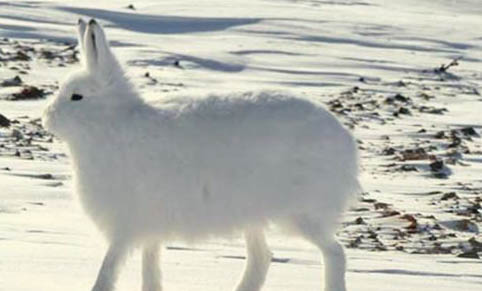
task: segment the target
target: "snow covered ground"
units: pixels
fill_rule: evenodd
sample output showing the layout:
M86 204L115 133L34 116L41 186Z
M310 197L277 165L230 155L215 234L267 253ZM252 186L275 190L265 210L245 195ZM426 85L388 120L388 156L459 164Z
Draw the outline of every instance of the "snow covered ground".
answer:
M0 37L9 39L0 41L0 82L18 76L26 83L55 94L57 84L75 65L69 45L75 43L74 25L79 17L94 17L104 24L113 46L137 87L147 99L154 101L173 96L211 92L252 90L259 88L287 89L324 102L344 120L360 141L363 169L364 201L349 212L339 235L348 249L348 290L479 290L482 283L482 260L457 257L462 254L475 256L482 251L480 244L482 176L481 120L482 104L482 33L482 7L479 0L416 0L396 1L370 0L260 0L228 1L214 0L192 1L80 1L0 1ZM68 161L63 144L42 134L37 122L46 100L9 101L13 93L21 91L20 86L0 86L0 114L17 121L9 128L0 128L0 290L89 290L101 261L105 245L95 229L77 206L72 195ZM218 239L192 246L173 242L162 252L165 290L230 290L242 270L244 250L242 240L236 236L230 240ZM272 266L264 290L320 290L322 278L318 252L308 244L285 236L274 228L269 231L269 241L277 260ZM140 288L140 263L135 252L121 275L118 290ZM459 65L444 70L439 67L458 58ZM19 50L31 60L13 60ZM53 52L63 57L54 57L41 51ZM133 3L135 10L125 8Z

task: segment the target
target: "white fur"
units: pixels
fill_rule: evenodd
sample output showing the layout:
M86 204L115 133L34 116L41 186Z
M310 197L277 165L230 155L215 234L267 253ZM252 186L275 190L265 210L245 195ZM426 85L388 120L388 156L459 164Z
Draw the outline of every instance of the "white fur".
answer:
M333 237L337 222L347 202L359 188L357 179L358 161L355 140L334 116L317 104L288 94L273 92L246 93L202 98L179 98L153 107L145 103L129 84L110 49L101 27L94 20L88 24L79 20L79 40L85 69L74 74L62 87L58 95L45 110L43 122L48 129L66 141L72 156L76 191L85 210L109 240L110 245L93 291L109 291L113 288L120 264L129 248L135 245L143 247L143 291L161 291L158 242L173 239L195 240L238 230L245 230L247 247L247 266L237 291L257 291L262 287L271 257L263 234L263 225L271 222L294 231L319 247L325 255L325 291L344 291L345 260L342 248ZM83 95L82 101L71 101L72 93Z

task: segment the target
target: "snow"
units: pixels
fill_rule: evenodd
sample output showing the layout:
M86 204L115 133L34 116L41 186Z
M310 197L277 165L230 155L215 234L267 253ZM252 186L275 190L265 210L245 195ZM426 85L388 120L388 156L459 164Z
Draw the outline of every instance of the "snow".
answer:
M427 161L409 161L404 164L419 167L419 172L388 172L387 164L400 162L379 154L385 146L415 147L437 131L472 126L480 133L482 102L474 90L482 91L481 53L482 39L480 32L482 7L479 0L395 1L371 0L296 1L292 0L194 1L59 1L5 1L0 4L0 36L21 40L34 46L59 48L59 44L42 40L75 42L74 26L79 16L97 18L105 27L115 51L141 93L151 101L183 95L245 91L261 88L286 89L324 103L357 86L364 90L355 97L381 99L400 93L426 106L445 107L450 111L442 115L417 113L389 121L391 107L381 107L379 117L357 112L340 117L348 123L353 119L360 121L353 132L362 142L363 185L368 198L392 204L394 209L403 213L433 215L442 223L465 218L446 211L450 207L438 201L439 194L426 194L433 191L456 192L462 198L460 203L480 196L482 169L479 136L467 143L473 154L463 155L463 164L449 165L450 175L447 179L432 179ZM41 142L50 152L34 152L34 161L0 155L0 290L88 290L92 285L105 250L105 244L96 229L78 206L73 194L69 164L63 144L56 140L52 143ZM347 290L479 290L482 283L481 260L457 258L454 254L413 254L392 250L375 252L369 247L348 248ZM231 240L215 239L193 246L174 241L162 253L164 290L230 290L243 269L244 245L240 236L234 235ZM277 260L290 259L272 264L264 290L320 290L323 277L318 251L309 244L286 236L273 227L268 233L268 241ZM41 86L50 91L78 64L63 66L36 59L29 62L28 74L20 75L26 84ZM31 101L0 101L0 113L12 119L39 118L47 100ZM122 272L117 290L140 289L140 257L135 251ZM409 223L396 217L378 218L379 212L370 212L362 218L370 225L380 225L382 239L389 245L390 240L382 233ZM357 226L347 224L363 213L350 210L340 236L345 243L352 239ZM450 69L443 83L430 70L461 56L459 66ZM456 231L457 236L446 243L461 243L472 237L482 241L477 232ZM19 72L2 65L0 69L0 81L15 76ZM437 98L424 101L417 97L422 91ZM410 250L417 250L419 241L404 246ZM0 88L0 97L10 94L9 88ZM10 134L7 129L0 129L0 139ZM403 87L395 85L401 80L409 85ZM132 2L137 10L125 9ZM41 178L43 174L52 174L52 179ZM417 133L423 127L428 133ZM8 50L3 42L0 50ZM172 65L178 59L179 66Z

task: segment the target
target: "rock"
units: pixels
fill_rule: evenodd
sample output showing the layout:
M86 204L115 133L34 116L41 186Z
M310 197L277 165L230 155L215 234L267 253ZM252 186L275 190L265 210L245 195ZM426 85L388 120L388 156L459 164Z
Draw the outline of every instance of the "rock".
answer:
M405 103L408 103L410 100L411 99L400 94L396 94L393 98L394 98L394 100Z
M135 6L133 4L130 4L126 7L127 9L136 10Z
M444 167L444 162L442 160L438 160L438 161L433 162L429 165L431 170L431 171L436 172L437 172L441 171Z
M436 158L434 156L430 155L428 155L424 148L416 148L414 149L407 149L399 153L398 156L399 160L403 161L412 160L423 160Z
M478 134L473 127L466 127L459 130L465 135L468 136L478 136Z
M452 143L446 146L449 148L452 148L457 147L462 144L462 139L458 137L453 135L452 137L451 135Z
M174 66L178 68L183 69L183 67L182 67L179 59L176 59L173 64Z
M34 86L27 86L23 88L21 92L12 94L12 97L8 99L11 100L16 101L19 100L26 100L39 99L44 97L45 95L45 91Z
M351 241L350 242L348 246L348 247L353 248L355 248L359 246L362 242L362 238L363 237L359 236L357 238Z
M406 220L411 221L409 222L417 223L417 221L415 217L413 215L409 214L406 214L402 216L399 218Z
M22 80L19 76L15 76L14 78L4 80L1 84L0 82L0 86L6 87L19 86L22 84Z
M58 55L53 52L49 50L42 50L40 53L40 58L42 58L50 60L55 59Z
M399 212L395 210L393 210L387 209L382 212L382 217L388 217L400 215L400 212Z
M50 180L54 178L52 174L46 173L48 174L40 174L36 176L35 177L39 179Z
M446 138L445 132L444 131L440 131L436 133L434 137L438 139L441 139Z
M393 147L388 147L384 149L383 148L382 155L394 155L396 151Z
M21 51L17 51L17 53L15 57L13 59L17 61L29 61L30 59L30 57L24 52L20 50Z
M391 204L381 202L378 202L374 203L375 210L382 209L388 209L390 205Z
M459 199L459 198L456 194L455 192L447 192L449 193L444 193L441 198L440 200L447 201L445 200L454 199Z
M418 171L418 170L415 166L409 165L402 165L399 169L399 170L407 172Z
M473 238L472 236L472 238L468 240L469 243L474 250L478 251L482 251L482 243L477 241L474 236Z
M479 256L477 251L473 250L469 251L462 253L456 256L462 258L481 259L480 258L480 256Z
M404 107L400 107L400 108L392 114L396 117L398 117L400 115L411 115L411 112L408 108Z
M11 122L8 118L1 114L0 115L0 127L9 127L11 123Z
M374 199L366 198L363 198L362 197L361 202L368 203L374 203L378 200Z
M473 222L467 219L463 219L455 222L455 227L457 230L471 232L478 233L478 225Z
M363 219L364 218L359 217L357 218L356 218L354 223L358 225L365 224L366 224Z
M443 114L444 112L448 112L448 109L444 108L438 108L423 106L422 105L419 109L419 111L423 113L438 114Z

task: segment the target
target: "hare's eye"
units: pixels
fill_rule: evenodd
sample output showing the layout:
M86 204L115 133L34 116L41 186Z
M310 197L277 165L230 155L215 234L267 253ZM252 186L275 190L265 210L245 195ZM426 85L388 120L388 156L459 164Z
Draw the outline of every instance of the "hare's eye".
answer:
M83 99L83 96L78 94L72 94L71 99L73 101L78 101Z

